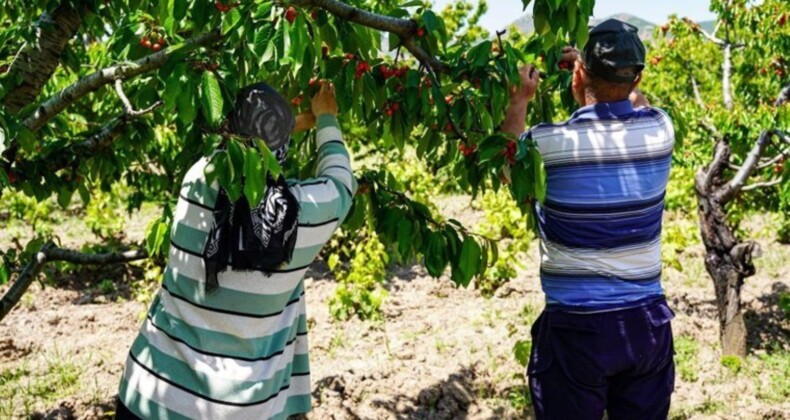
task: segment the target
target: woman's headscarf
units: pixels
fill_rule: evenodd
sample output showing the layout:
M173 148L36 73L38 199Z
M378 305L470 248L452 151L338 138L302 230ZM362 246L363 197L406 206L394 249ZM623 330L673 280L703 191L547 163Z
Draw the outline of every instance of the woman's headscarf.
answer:
M210 293L219 288L217 273L227 270L229 264L234 271L260 271L267 275L291 261L296 241L299 205L282 176L275 180L269 175L266 181L266 190L261 201L251 206L244 195L233 203L224 189L220 189L213 213L214 218L204 253L206 268L206 291ZM272 87L263 82L245 87L238 93L234 109L228 116L228 131L234 135L262 139L274 153L281 165L285 163L291 134L296 123L288 102Z

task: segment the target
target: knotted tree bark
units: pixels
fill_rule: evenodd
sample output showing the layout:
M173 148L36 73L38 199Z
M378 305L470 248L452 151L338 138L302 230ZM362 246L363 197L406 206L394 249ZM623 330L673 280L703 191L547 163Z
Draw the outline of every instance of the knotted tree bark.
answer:
M701 236L706 249L705 266L714 283L720 326L720 332L723 355L745 356L747 331L741 307L741 290L745 279L755 274L753 258L759 255L759 245L753 241L742 241L735 235L731 226L727 224L726 205L734 199L743 191L751 188L744 185L749 176L759 167L759 160L774 134L771 130L762 134L742 165L731 178L727 180L726 171L735 167L729 163L731 154L727 138L720 140L716 145L713 160L708 166L698 171L695 181Z

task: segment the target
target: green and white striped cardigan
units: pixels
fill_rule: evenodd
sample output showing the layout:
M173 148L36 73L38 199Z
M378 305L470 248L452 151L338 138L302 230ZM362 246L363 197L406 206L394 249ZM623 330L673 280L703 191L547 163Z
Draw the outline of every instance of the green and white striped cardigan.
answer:
M259 272L235 272L231 270L219 274L219 290L209 295L204 294L204 261L201 256L212 221L212 210L219 186L205 184L204 168L209 160L203 158L191 168L183 181L172 231L169 259L161 288L152 303L146 319L129 353L119 390L119 402L141 418L196 419L279 419L309 411L311 406L307 332L303 278L309 266L349 211L357 185L351 171L349 154L343 142L337 119L330 115L322 115L317 120L318 167L315 179L289 182L292 191L301 204L296 247L290 264L268 277Z

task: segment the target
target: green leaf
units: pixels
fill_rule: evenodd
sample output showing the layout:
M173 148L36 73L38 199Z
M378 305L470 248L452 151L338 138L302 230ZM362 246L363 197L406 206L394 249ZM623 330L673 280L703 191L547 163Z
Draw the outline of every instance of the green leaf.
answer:
M36 138L35 134L25 126L19 126L19 129L17 133L16 139L23 150L28 153L33 153L35 148Z
M257 20L266 19L270 18L272 8L274 3L270 1L265 1L260 4L256 10L253 17Z
M10 275L5 259L3 258L4 259L0 259L0 285L4 285L5 284L9 281Z
M263 165L263 159L259 152L253 148L248 148L244 156L244 186L243 191L251 206L255 206L262 199L264 192L265 180L266 174Z
M213 72L205 71L202 76L201 95L201 102L202 110L208 124L212 128L218 128L223 120L223 99L219 84L216 77Z
M257 145L259 150L263 158L263 162L264 168L266 173L271 174L272 177L276 179L284 173L275 155L274 155L263 140L257 139Z
M402 260L408 259L410 249L413 241L412 222L407 219L403 219L398 225L397 242L398 240L398 251L400 255Z
M463 242L459 259L459 266L462 276L461 285L467 288L472 278L479 272L478 268L480 264L481 248L475 239L467 235Z
M547 189L546 174L543 160L539 152L536 148L531 148L530 153L532 161L534 181L535 197L540 203L544 203L546 196Z

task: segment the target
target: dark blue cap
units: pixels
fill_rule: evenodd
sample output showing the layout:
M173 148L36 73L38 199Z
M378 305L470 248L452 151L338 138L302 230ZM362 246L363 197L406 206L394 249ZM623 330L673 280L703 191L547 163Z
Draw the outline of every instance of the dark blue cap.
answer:
M591 29L588 40L583 52L583 60L588 71L593 75L611 82L620 83L632 83L645 67L645 58L646 50L638 35L638 29L634 26L616 19L607 19Z

